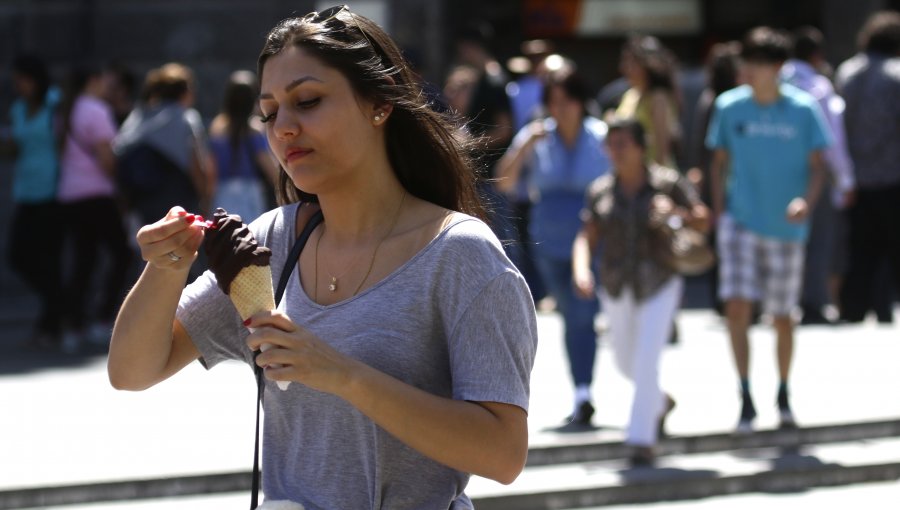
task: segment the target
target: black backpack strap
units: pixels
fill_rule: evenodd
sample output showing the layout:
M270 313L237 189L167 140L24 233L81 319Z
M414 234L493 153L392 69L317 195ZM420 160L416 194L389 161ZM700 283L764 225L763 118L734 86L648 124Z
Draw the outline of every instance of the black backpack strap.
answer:
M275 294L276 305L280 303L291 275L300 255L312 232L324 219L322 211L318 210L309 220L301 233L296 240L285 262ZM262 368L254 363L253 367L255 374L257 385L256 418L253 467L251 493L251 510L257 509L258 504L258 495L260 487L260 469L259 465L260 455L260 417L262 400L265 386ZM258 351L254 356L259 355Z

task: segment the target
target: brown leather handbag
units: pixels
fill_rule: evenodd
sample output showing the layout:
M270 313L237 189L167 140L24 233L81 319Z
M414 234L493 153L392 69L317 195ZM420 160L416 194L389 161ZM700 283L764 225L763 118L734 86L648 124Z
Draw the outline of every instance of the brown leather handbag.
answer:
M707 237L701 232L686 225L680 216L673 214L667 216L664 221L654 222L654 226L657 231L659 242L656 256L658 261L664 266L679 274L690 276L702 274L710 269L715 264L715 254L707 241Z

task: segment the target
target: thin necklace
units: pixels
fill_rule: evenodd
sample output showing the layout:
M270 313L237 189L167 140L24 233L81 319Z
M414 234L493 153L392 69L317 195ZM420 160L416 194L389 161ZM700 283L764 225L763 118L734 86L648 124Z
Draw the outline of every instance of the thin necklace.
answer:
M393 231L396 226L406 193L405 188L394 215L391 225L385 234L379 241L374 250L369 263L368 268L362 280L356 288L352 295L353 296L357 295L369 277L374 266L374 262L380 247ZM315 277L314 294L314 301L318 302L318 257L319 245L325 231L325 226L323 223L321 234L317 237L315 250L314 263L314 273ZM351 263L351 268L347 269L343 274L337 277L330 275L331 281L328 288L330 292L335 292L338 287L338 279L347 274L353 268Z

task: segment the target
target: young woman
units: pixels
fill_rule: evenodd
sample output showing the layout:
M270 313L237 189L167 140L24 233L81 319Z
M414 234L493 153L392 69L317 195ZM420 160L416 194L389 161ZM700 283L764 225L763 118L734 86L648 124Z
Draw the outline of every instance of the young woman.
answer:
M594 410L591 400L591 389L597 345L594 320L600 308L596 296L578 297L572 284L571 246L581 225L579 214L583 207L585 192L592 181L607 172L610 165L603 148L607 125L587 114L588 89L581 77L569 68L550 74L544 90L544 103L550 116L526 125L516 136L510 148L498 164L498 189L507 193L515 191L525 175L533 202L529 223L529 232L539 273L563 317L565 342L575 389L574 408L567 420L574 428L590 426Z
M230 213L239 215L246 221L251 221L269 209L270 189L268 184L276 182L278 170L268 148L265 136L252 121L258 94L258 87L255 75L249 71L235 71L229 78L220 112L212 121L209 131L209 144L216 175L216 190L213 196L213 206L225 209Z
M267 368L262 487L268 500L291 500L310 508L473 508L464 491L470 472L509 484L520 473L526 457L529 378L536 346L535 316L528 288L479 214L473 173L448 122L428 108L420 87L394 42L375 23L342 7L283 21L270 32L259 60L260 106L270 147L282 165L278 187L284 206L261 216L250 226L259 242L272 250L273 277L278 281L287 253L313 208L320 206L324 216L295 265L278 311L257 314L244 324L209 272L185 289L188 271L204 233L190 224L191 217L178 207L137 235L147 267L120 311L109 359L109 376L115 388L140 390L164 380L197 358L208 368L228 358L254 363L254 353L264 342L276 346L257 357L255 363ZM295 381L284 392L275 381ZM300 198L315 194L319 205Z
M15 205L11 224L8 255L11 267L38 295L41 303L38 317L28 345L37 348L55 348L60 341L62 301L59 290L61 285L61 236L45 234L45 226L59 222L59 208L56 196L59 167L55 128L60 92L51 85L49 74L43 60L32 56L20 56L13 61L13 82L17 98L10 107L11 141L15 157L12 196Z
M647 153L650 160L658 164L674 168L675 161L674 146L680 138L680 125L678 119L678 97L676 90L674 71L675 63L671 52L661 44L659 40L652 36L636 36L629 39L622 51L620 70L631 86L624 95L616 111L616 118L633 118L639 120L647 135Z
M702 230L708 227L708 212L689 183L675 171L646 161L646 144L642 126L635 120L611 122L606 141L614 172L593 182L587 194L584 224L573 245L573 272L575 285L582 296L594 296L596 282L591 263L600 242L604 244L600 259L599 281L603 306L609 323L609 335L619 370L633 382L635 390L629 423L626 433L626 443L635 447L631 461L637 466L653 463L653 449L666 416L674 406L674 401L660 390L658 371L661 352L669 336L682 291L682 278L663 263L665 246L658 234L659 223L670 215L678 215L689 225Z

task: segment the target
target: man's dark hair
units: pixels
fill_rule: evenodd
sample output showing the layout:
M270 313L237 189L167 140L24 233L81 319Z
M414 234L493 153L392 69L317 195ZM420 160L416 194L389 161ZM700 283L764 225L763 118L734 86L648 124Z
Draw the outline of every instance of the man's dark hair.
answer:
M900 54L900 12L894 11L879 11L871 16L860 31L858 37L858 46L863 51L893 56Z
M635 143L643 149L647 149L646 141L646 137L644 128L639 121L633 118L614 118L608 122L608 135L617 132L625 132L630 134Z
M794 58L808 62L814 57L822 52L824 48L824 36L820 30L811 26L803 26L792 31L793 45L793 54Z
M747 35L744 40L742 50L742 58L747 61L756 62L773 63L771 64L781 63L787 60L791 53L791 42L788 36L784 32L768 27L763 26L752 29Z

